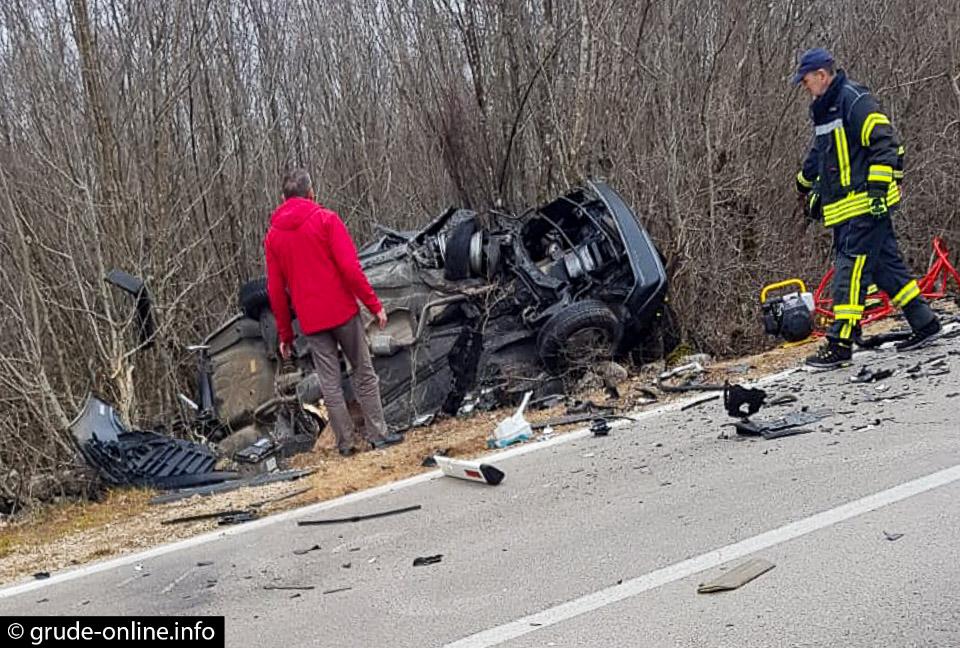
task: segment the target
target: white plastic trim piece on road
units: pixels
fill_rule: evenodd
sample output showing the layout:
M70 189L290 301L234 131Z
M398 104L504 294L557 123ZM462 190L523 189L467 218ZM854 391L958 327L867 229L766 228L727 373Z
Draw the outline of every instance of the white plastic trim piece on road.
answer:
M612 587L601 590L447 644L444 648L489 648L541 629L624 600L757 552L826 528L836 524L960 480L960 464L899 485L746 539L648 573Z
M9 598L24 593L105 571L209 543L219 539L258 530L271 525L377 497L425 483L443 476L441 470L435 470L398 481L307 506L286 511L227 529L214 531L171 543L160 545L147 550L53 574L48 579L27 581L0 589L0 599ZM583 428L542 441L530 442L486 455L476 460L486 463L498 462L591 436L589 429ZM633 420L623 420L610 424L612 428L626 427L642 420L678 410L702 397L701 394L652 409L629 414ZM751 384L756 385L767 384L792 374L797 370L793 368L762 378Z

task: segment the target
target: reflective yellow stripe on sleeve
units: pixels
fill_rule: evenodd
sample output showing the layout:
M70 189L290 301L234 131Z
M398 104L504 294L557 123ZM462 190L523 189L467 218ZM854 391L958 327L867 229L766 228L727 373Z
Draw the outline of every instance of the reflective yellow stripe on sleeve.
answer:
M890 125L890 121L884 114L875 112L868 115L863 124L861 131L861 143L864 148L869 147L871 134L875 126L883 124Z
M806 179L803 174L802 169L797 175L797 182L806 188L813 188L813 181Z
M869 182L873 182L890 183L894 177L894 171L892 167L893 166L873 164L875 165L870 165L867 180Z

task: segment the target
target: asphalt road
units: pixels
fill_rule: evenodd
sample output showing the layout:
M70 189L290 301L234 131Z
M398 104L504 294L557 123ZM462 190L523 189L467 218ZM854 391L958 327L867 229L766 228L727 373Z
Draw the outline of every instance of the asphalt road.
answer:
M495 461L508 475L502 486L491 487L445 478L416 478L397 490L352 496L336 507L317 507L182 547L0 591L0 613L7 615L225 615L228 646L610 646L863 646L960 646L960 560L956 535L960 513L960 337L911 354L858 352L852 368L818 374L795 372L763 387L772 395L794 394L799 402L763 409L755 419L774 418L803 407L832 411L807 434L772 440L736 437L718 400L652 415L601 438L574 435ZM777 567L736 591L698 595L697 585L755 556L771 560ZM297 527L294 518L344 517L418 504L423 509L392 517L329 526ZM848 379L861 367L898 369L881 383L854 384ZM440 563L413 567L414 557L443 554ZM264 586L305 586L308 590L268 589Z

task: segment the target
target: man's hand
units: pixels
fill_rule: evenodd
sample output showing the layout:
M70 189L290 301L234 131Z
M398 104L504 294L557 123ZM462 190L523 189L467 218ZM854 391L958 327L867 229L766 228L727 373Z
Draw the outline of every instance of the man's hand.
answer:
M886 201L887 189L886 185L872 184L868 184L868 195L870 202L870 213L875 217L882 217L887 215L888 209Z
M808 220L815 222L820 222L823 217L822 206L819 192L815 191L802 196L803 202L803 213Z
M289 359L292 355L292 346L285 342L280 342L279 346L279 350L281 355L283 359Z
M384 309L380 308L382 309L376 315L379 327L381 330L384 329L387 323L387 317Z

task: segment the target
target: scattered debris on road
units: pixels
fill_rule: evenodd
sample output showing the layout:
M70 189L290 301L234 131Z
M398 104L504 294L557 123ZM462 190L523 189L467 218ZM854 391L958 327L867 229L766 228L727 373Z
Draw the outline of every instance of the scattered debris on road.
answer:
M746 418L758 412L764 404L768 392L758 388L745 388L740 385L730 385L729 383L724 386L723 395L724 406L727 412L731 417L742 418ZM743 411L744 404L747 406L747 410Z
M321 546L318 544L316 544L311 547L306 549L298 549L293 551L293 555L304 555L311 552L316 551L321 549Z
M321 593L324 595L333 594L342 592L352 590L352 587L343 587L334 589L326 590Z
M883 531L886 540L893 542L900 539L905 535L902 533L890 533L886 531Z
M270 591L275 590L280 590L287 591L291 590L308 591L316 589L314 585L265 585L262 589Z
M418 557L414 559L413 564L414 567L419 566L424 566L439 563L443 559L443 554L437 554L437 555Z
M505 473L494 466L476 461L461 460L445 457L435 456L434 458L444 475L460 479L492 485L499 485L505 477Z
M813 430L801 426L817 422L833 414L830 411L816 412L798 411L776 419L767 421L751 421L747 419L734 423L737 434L745 436L761 436L765 439L772 439L811 432Z
M710 581L703 583L698 586L697 592L701 594L735 590L771 570L775 567L773 563L761 558L753 558Z
M881 381L894 375L894 369L881 369L874 371L864 364L858 372L849 379L851 383L869 383Z
M297 522L297 526L306 526L327 525L345 523L355 523L361 521L386 517L414 511L422 509L421 504L404 507L376 513L359 515L341 518L335 518L320 520L301 520Z
M595 437L608 436L610 428L606 418L595 418L591 425L590 430Z

